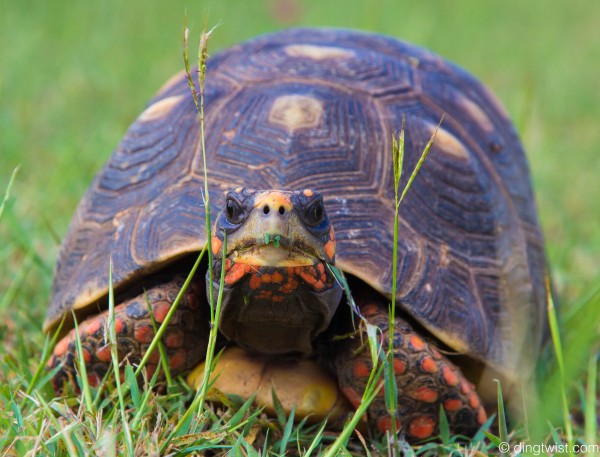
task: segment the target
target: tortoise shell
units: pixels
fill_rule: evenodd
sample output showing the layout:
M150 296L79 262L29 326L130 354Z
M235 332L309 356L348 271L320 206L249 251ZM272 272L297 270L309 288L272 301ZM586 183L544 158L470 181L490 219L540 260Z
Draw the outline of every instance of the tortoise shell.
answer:
M400 207L397 299L401 308L450 348L484 362L509 377L515 377L540 346L545 312L545 255L525 155L508 115L492 95L471 75L427 50L387 37L354 31L323 29L295 29L254 38L208 59L205 97L207 166L213 216L223 205L225 191L241 185L258 189L288 189L317 188L323 195L337 237L337 265L387 297L391 297L394 203L391 136L406 122L405 170L412 170L437 124L444 118L429 156ZM203 195L203 175L199 121L184 73L169 80L130 128L81 201L60 251L45 329L54 329L66 311L90 312L107 295L110 260L115 287L122 287L202 248L205 243ZM401 189L410 173L404 172Z

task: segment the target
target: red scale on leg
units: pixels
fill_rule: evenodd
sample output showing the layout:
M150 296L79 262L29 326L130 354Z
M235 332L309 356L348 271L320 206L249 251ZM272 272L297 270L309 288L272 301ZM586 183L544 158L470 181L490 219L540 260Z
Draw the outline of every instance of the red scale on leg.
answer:
M393 364L394 370L394 374L397 375L401 375L405 373L407 368L406 363L403 361L398 359L394 359Z
M433 403L437 401L438 397L438 392L432 388L425 386L417 388L414 392L409 395L416 399L422 401L426 403Z
M362 401L362 397L354 388L350 387L342 387L341 389L347 399L350 403L355 409L359 407Z
M162 301L152 306L152 310L154 318L157 323L162 323L165 319L171 307L171 303L164 301Z
M168 348L181 348L184 344L184 335L179 329L173 328L168 331L164 337L165 343Z
M98 349L96 353L96 358L101 362L107 363L111 362L111 355L110 346L107 344Z
M171 371L176 372L183 370L186 366L186 362L187 356L185 349L178 349L174 354L169 356L169 367Z
M154 337L155 333L152 324L147 324L139 323L135 325L134 338L140 343L151 343Z
M477 412L477 420L479 424L479 425L483 425L487 420L487 415L483 406L480 406Z
M454 371L450 366L446 364L442 368L442 377L444 382L449 386L454 387L458 385L459 381L458 377Z
M410 436L420 440L428 438L433 435L437 425L435 420L433 417L424 415L416 418L411 421L408 428L408 432Z
M365 377L369 377L371 373L371 367L363 360L357 360L354 365L353 370L353 375L356 377Z

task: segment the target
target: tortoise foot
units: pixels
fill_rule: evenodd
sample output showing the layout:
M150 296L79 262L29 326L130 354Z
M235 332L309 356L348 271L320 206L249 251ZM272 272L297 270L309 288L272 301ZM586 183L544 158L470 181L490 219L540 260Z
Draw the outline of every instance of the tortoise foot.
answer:
M404 319L396 318L394 328L394 361L393 366L398 391L396 425L399 432L412 442L433 437L439 433L440 408L443 408L453 434L474 435L481 426L488 419L475 388L452 362L424 339ZM336 354L335 365L341 389L354 407L359 405L372 368L370 352L366 338L354 338L353 344L345 344ZM389 334L389 318L386 303L366 302L360 305L361 311L368 321L382 330L383 348L387 351ZM384 433L392 428L392 420L386 409L383 386L368 410L369 423Z
M151 318L148 311L148 304L152 307L153 316L158 326L163 322L183 284L184 278L180 276L153 278L153 286L146 288L144 292L115 306L115 326L119 361L137 365L144 355L155 335ZM171 374L175 375L192 368L204 358L208 337L208 318L202 317L205 310L205 292L203 287L193 283L188 288L167 328L162 340L167 353ZM111 364L111 353L107 338L108 330L108 310L98 315L91 317L79 324L79 335L89 383L93 386L97 386L107 373ZM54 390L60 394L69 382L78 390L75 380L77 374L77 346L75 328L58 342L47 365L49 371L61 366L52 379ZM155 350L146 366L147 377L152 377L160 362L159 350Z

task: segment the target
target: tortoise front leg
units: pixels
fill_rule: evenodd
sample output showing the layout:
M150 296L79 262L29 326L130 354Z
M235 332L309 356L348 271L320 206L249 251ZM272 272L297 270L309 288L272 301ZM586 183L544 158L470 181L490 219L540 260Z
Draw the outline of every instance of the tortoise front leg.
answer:
M144 292L115 306L115 323L119 361L125 360L131 364L138 364L149 346L155 334L148 310L148 302L151 306L158 326L162 323L184 282L184 276L162 276L151 278ZM168 357L170 370L173 375L189 370L203 360L206 351L209 331L204 286L192 282L186 291L163 337L163 341ZM98 385L105 375L111 365L111 356L107 338L108 310L98 315L88 318L79 325L79 334L89 382L94 386ZM50 371L59 365L60 368L52 380L55 391L60 394L66 383L75 383L77 350L75 329L73 329L56 345L47 366ZM148 378L153 375L160 361L159 351L155 350L146 366Z
M398 411L396 421L399 432L412 442L431 437L439 433L440 406L444 409L452 432L472 436L486 420L487 416L474 387L453 363L414 331L410 324L401 318L396 317L394 328L394 362L393 367L398 389ZM359 405L372 368L371 357L365 334L362 339L356 335L351 341L343 340L335 357L335 367L341 389L355 408ZM383 346L387 352L389 337L389 322L388 307L383 299L367 299L359 297L357 303L366 319L382 330ZM369 423L384 433L391 428L391 419L386 410L383 386L368 410Z

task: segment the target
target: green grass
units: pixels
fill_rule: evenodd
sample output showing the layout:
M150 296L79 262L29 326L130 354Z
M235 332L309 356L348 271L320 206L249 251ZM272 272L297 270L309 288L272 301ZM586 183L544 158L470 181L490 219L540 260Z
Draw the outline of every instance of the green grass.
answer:
M254 35L292 25L328 25L368 29L396 36L428 47L473 72L499 96L514 119L528 153L557 296L557 318L563 355L557 359L553 351L539 369L543 402L528 410L527 423L509 432L514 443L525 440L535 444L564 437L571 426L574 442L589 442L597 435L595 393L600 301L600 183L598 78L600 46L596 30L600 4L591 0L549 4L545 2L405 1L357 1L350 9L342 0L297 2L298 12L275 13L276 6L295 2L212 1L201 5L184 2L78 2L69 0L59 3L0 0L0 197L11 187L0 211L0 368L0 456L13 449L18 456L31 449L46 455L90 454L100 448L158 452L195 395L176 381L168 396L156 396L147 389L136 390L130 373L119 390L107 387L104 398L94 390L77 400L53 400L45 371L39 369L43 348L50 346L41 331L58 247L78 200L125 130L164 81L181 67L181 28L186 7L192 32L198 34L206 10L211 23L223 22L210 42L213 51ZM317 456L337 438L308 425L291 427L285 418L268 419L237 404L229 404L219 419L212 409L205 410L185 435L174 437L165 451L220 447L253 455L267 448L277 454L284 449L312 449ZM459 445L453 437L446 436L437 444L420 448L420 452L450 452ZM474 447L496 453L492 438L481 435L472 442ZM359 455L367 452L354 440L348 446ZM563 401L571 411L582 412L565 418ZM129 391L121 405L118 392ZM21 167L9 186L15 167ZM122 424L129 423L130 438ZM562 359L562 369L553 361Z

